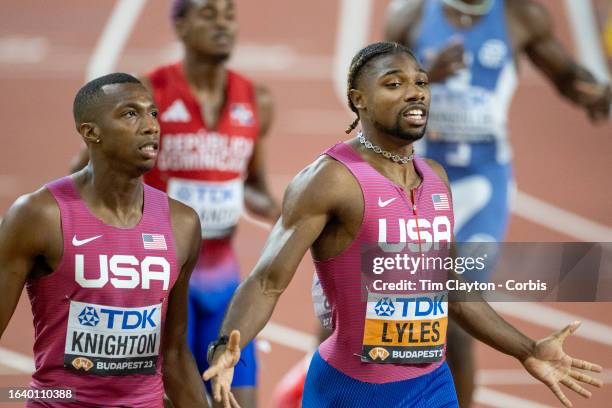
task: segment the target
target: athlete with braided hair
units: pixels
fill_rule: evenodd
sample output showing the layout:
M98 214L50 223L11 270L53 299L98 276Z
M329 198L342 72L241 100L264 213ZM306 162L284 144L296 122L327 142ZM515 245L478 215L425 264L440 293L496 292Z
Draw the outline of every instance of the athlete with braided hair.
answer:
M404 299L381 293L376 286L362 286L363 278L369 276L362 258L364 247L385 249L401 243L420 250L424 244L435 242L446 248L451 244L454 219L447 177L441 165L413 154L413 143L424 136L429 111L430 97L428 77L408 49L395 43L376 43L363 48L353 59L349 77L348 103L358 116L363 130L356 137L332 147L294 178L285 193L281 217L274 227L255 268L235 293L223 322L219 339L210 348L211 368L204 373L204 379L212 379L213 398L230 407L229 393L234 365L239 361L241 348L262 330L270 318L280 296L289 284L305 252L310 249L321 284L331 306L334 331L319 347L312 359L305 385L302 407L313 407L458 407L452 377L445 362L446 328L450 316L475 337L500 351L517 358L529 373L547 385L567 407L571 404L560 388L561 383L587 398L591 394L576 381L602 386L600 382L576 369L600 371L602 367L567 356L562 349L563 340L578 328L578 321L542 340L533 341L506 322L476 293L461 293L463 302L449 301L444 293L436 294L438 307L425 313L416 313L415 308L404 306L404 312L393 313ZM435 206L434 196L448 198L447 206ZM433 293L422 293L416 300L426 297L432 301ZM385 273L379 279L388 279Z
M456 222L456 237L458 242L500 242L504 240L510 213L510 199L514 184L507 124L508 112L517 82L516 71L520 55L525 54L563 96L585 110L593 122L606 121L609 115L611 96L609 85L599 84L589 72L574 61L555 37L550 16L544 7L532 0L394 0L389 6L385 39L403 44L412 49L430 74L433 107L426 136L421 146L425 155L441 163L447 172L455 200ZM461 406L470 407L474 385L475 364L472 338L451 322L449 330L452 345L449 349L449 364L454 376ZM486 271L475 276L467 276L468 280L487 281L494 268L492 264Z

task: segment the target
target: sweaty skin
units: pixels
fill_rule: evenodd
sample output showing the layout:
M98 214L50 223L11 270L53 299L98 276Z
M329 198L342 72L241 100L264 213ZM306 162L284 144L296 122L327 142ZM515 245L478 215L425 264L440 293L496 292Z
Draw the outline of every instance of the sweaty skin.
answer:
M91 159L89 165L72 176L82 199L95 216L106 224L123 228L131 228L137 225L142 216L143 200L142 174L152 168L154 160L142 154L138 147L147 142L159 143L159 126L156 119L157 110L148 91L137 83L105 85L105 95L98 108L103 111L95 121L78 125L78 129L87 144ZM49 190L44 187L34 192L20 197L8 210L0 226L0 291L5 299L0 305L0 335L3 333L14 311L26 281L51 274L59 265L64 251L59 206ZM163 376L164 386L175 407L208 407L201 385L199 374L186 342L187 324L187 293L189 277L199 254L200 240L200 220L192 209L169 198L172 224L180 273L169 297L163 340Z
M605 85L598 84L592 75L582 67L578 65L562 46L554 34L551 17L543 6L532 0L505 0L508 31L515 61L524 53L531 61L552 83L559 92L570 101L582 107L594 122L605 121L609 116L612 94L609 84ZM420 22L424 4L423 0L394 0L389 6L385 28L385 40L401 43L412 49L420 32ZM428 69L431 82L439 82L463 68L463 47L455 42L438 54L437 58ZM444 7L445 14L452 25L466 29L471 28L461 24L461 13L449 7ZM474 16L471 25L477 24L480 18Z
M345 166L324 155L298 174L290 184L284 196L281 217L274 227L266 243L261 257L250 275L240 286L232 300L221 329L221 334L240 333L240 347L244 346L261 331L270 318L278 299L291 281L299 263L309 248L316 260L326 260L337 255L355 239L363 218L364 202L360 186ZM430 100L427 78L414 59L403 53L380 56L368 63L368 69L351 93L351 100L359 112L364 135L373 143L390 152L404 156L412 152L412 143L425 131L425 125L414 125L400 120L399 125L404 137L392 136L379 130L381 126L395 123L400 113L411 106L423 106L426 115ZM565 404L570 404L559 388L560 382L585 396L591 395L569 377L600 386L600 382L572 369L576 367L600 371L602 367L566 356L561 347L563 339L577 328L578 324L573 324L545 339L535 342L518 331L496 314L494 310L476 294L464 294L465 302L449 302L449 316L460 323L470 334L502 352L517 358L533 376L548 385ZM408 191L421 182L413 164L401 165L362 147L358 140L353 139L348 142L362 158L383 175ZM217 401L226 400L231 380L232 361L236 361L237 350L220 347L216 350L211 367L204 375L205 379L213 378L213 396ZM443 168L433 161L427 163L449 184Z

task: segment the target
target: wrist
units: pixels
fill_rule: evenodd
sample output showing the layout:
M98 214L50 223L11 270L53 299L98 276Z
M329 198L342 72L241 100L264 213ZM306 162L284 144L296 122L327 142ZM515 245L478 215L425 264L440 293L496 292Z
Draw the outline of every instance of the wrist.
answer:
M519 348L518 347L517 353L513 356L523 363L529 358L535 356L536 345L536 341L532 339L526 337Z
M215 354L220 350L225 350L226 346L229 341L229 337L226 335L222 335L208 345L207 354L207 361L209 365L211 364L214 359Z

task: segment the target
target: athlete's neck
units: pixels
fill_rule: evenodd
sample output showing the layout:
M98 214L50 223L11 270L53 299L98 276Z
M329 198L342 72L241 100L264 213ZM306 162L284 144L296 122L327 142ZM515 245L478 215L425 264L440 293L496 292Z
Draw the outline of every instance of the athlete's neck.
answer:
M206 91L213 91L225 88L226 76L226 71L225 62L211 57L207 58L190 50L186 49L183 63L183 67L186 78L190 85L197 90Z
M143 206L143 184L141 176L133 176L113 170L101 163L92 164L91 160L88 165L76 175L75 181L82 198L93 212L107 224L129 227L136 225L142 216Z
M393 181L406 187L416 187L420 181L420 177L417 172L412 161L406 164L397 163L379 154L360 145L358 149L366 160L381 172L385 176ZM409 157L413 152L413 141L408 141L382 132L368 122L362 122L362 128L363 136L373 144L395 155Z

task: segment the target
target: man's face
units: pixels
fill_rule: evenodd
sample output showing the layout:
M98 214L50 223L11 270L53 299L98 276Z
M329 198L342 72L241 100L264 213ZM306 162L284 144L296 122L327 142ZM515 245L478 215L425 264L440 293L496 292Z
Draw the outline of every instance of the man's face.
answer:
M406 141L415 141L423 137L425 132L430 101L430 93L427 75L413 58L403 52L379 57L372 60L365 66L360 79L363 98L363 102L370 120L379 131Z
M95 123L99 130L99 137L101 141L99 147L107 160L115 166L125 169L129 172L135 171L141 174L150 170L154 167L159 148L160 129L157 119L157 109L148 90L139 84L128 83L113 84L102 87L103 94L96 108L97 112Z
M229 58L234 44L237 25L235 18L235 8L233 0L192 0L185 16L176 22L176 30L185 47L201 54L221 60Z

